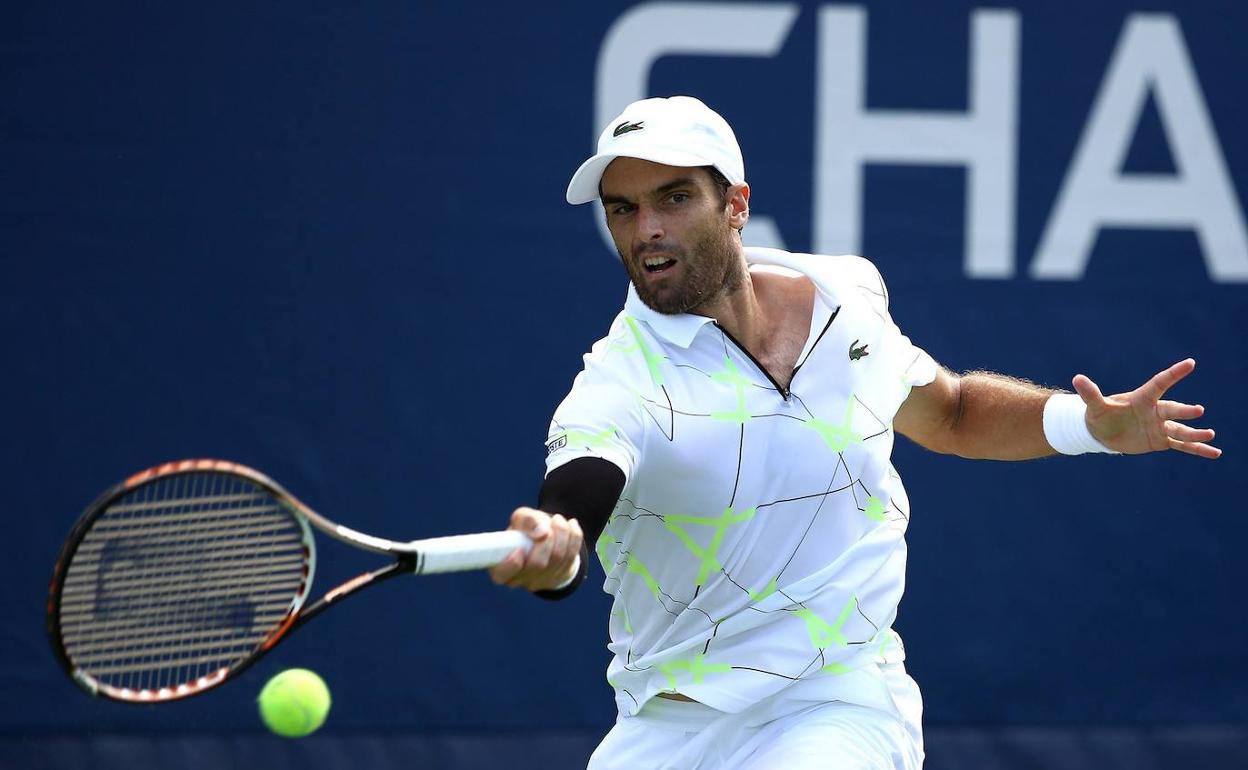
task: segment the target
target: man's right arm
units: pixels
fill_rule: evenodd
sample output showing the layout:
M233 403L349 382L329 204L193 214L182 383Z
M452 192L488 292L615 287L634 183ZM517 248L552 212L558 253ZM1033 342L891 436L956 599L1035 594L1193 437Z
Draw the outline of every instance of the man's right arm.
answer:
M613 463L596 457L580 457L551 470L543 483L536 508L522 507L513 512L509 528L525 532L535 543L527 555L519 549L489 571L494 583L525 588L546 599L561 599L572 593L587 575L590 543L595 542L602 533L624 487L625 477L623 471Z

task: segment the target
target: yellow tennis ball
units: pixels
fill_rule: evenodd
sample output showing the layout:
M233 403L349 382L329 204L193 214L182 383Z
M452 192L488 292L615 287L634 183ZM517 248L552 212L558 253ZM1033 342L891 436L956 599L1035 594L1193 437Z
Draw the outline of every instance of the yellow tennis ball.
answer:
M272 677L261 691L257 700L261 717L271 731L285 737L301 737L311 734L324 723L331 704L331 698L327 686L320 676L308 669L288 669Z

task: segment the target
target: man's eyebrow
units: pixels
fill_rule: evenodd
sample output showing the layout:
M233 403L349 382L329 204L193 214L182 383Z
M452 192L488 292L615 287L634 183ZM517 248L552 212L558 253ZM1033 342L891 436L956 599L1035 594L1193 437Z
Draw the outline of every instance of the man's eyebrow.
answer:
M649 193L653 196L659 196L675 189L696 186L696 180L692 177L682 177L666 183L656 188ZM623 203L633 203L627 198L622 196L609 194L604 194L600 196L603 205L609 205Z
M677 188L686 187L696 187L696 182L693 177L682 177L669 182L657 188L652 192L655 194L662 194Z

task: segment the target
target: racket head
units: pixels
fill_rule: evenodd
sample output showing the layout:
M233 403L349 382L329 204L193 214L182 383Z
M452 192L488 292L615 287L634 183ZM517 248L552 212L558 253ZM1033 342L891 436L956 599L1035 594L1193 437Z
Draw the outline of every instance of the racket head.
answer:
M220 460L198 459L164 464L134 475L105 492L82 513L63 546L53 571L47 605L47 626L52 647L63 670L87 693L123 702L148 703L185 698L221 684L264 654L290 629L308 597L315 569L315 545L303 504L262 473L238 464Z

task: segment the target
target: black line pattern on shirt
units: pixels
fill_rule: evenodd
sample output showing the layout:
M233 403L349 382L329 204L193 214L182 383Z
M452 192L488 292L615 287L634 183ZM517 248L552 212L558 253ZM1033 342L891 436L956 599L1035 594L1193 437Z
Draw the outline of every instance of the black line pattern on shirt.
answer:
M663 433L669 442L674 442L675 434L675 415L670 396L664 384L661 389L667 401L670 420L670 430ZM662 431L662 426L660 425L660 431Z
M678 412L673 408L670 396L664 384L659 387L668 403L666 408L656 400L638 394L638 398L645 403L650 404L660 410L666 409L669 415L669 427L665 429L664 424L648 409L642 409L669 442L674 442L675 432L675 416ZM691 416L710 416L708 415L687 413Z
M791 392L790 397L796 401L806 413L809 419L815 419L814 415L806 405L804 401L797 393Z
M769 670L739 665L732 665L731 668L735 670L746 670L792 681L798 681L807 676L813 668L821 668L828 664L824 651L819 649L809 662L795 675L791 675Z
M796 378L797 373L813 353L815 348L836 319L842 307L838 305L833 311L822 329L810 347L805 356L795 364L793 371L790 376L790 384L792 384L792 380Z
M709 650L710 645L712 641L717 635L720 624L724 621L720 621L715 623L710 637L707 639L703 649L703 655L705 655ZM730 576L728 580L732 580ZM727 576L726 572L724 576Z
M881 298L887 300L887 295L882 285L879 290L874 289L871 287L859 284L857 287L862 289L868 293Z
M751 419L776 418L785 418L794 420L800 422L806 422L796 415L777 413L769 413L767 414L751 415Z
M802 537L777 576L777 581L789 567L797 554L822 510L824 502L827 500L827 496L834 493L830 486L835 483L840 468L844 468L848 477L849 472L842 453L838 453L838 467L834 472L828 488L812 516Z
M737 467L733 490L729 503L729 508L734 507L739 486L741 469L744 452L744 442L745 422L740 424L740 433L738 450Z
M661 520L665 520L663 514L658 513L637 505L634 501L628 498L621 496L619 502L627 503L635 510L641 511L646 514L657 517ZM629 517L622 513L617 515L625 516L635 521L637 517Z
M800 680L800 675L796 676L791 676L772 671L747 666L739 665L733 665L730 667L734 670L746 670L795 681Z
M866 615L862 608L858 597L854 597L855 608L859 615L868 623L872 626L874 632L878 633L880 630L879 626Z
M658 594L672 603L681 607L685 610L692 610L701 614L706 617L709 622L714 623L713 619L705 611L700 608L694 607L689 603L680 600L672 596L660 587L658 589ZM664 610L675 617L679 617L680 613L672 610L659 598L655 597ZM617 567L621 566L617 561Z
M875 413L868 405L855 395L854 400L860 405L884 428L883 432L887 432L888 428L888 424L877 415Z
M802 536L794 548L785 564L777 574L775 580L778 582L790 565L800 549L822 510L823 505L830 495L852 487L853 481L851 484L833 491L831 487L821 495L812 495L776 501L765 505L769 506L778 504L782 502L789 502L816 497L821 497L820 502L810 519ZM774 610L761 610L756 604L746 607L746 609L763 614L771 614L779 612L795 612L794 605L808 610L805 603L797 600L790 596L783 590L777 588L775 592L787 599L790 606L778 608ZM720 570L725 578L752 599L755 594L740 584L728 574L726 570ZM839 468L835 471L830 485L834 483L840 467L844 467L848 476L848 468L844 463L843 455L838 452L839 458L838 462ZM702 654L705 654L709 650L710 640L709 638ZM823 651L819 649L819 658L823 659ZM809 666L799 676L804 675ZM771 673L760 670L755 669L763 673ZM716 633L718 629L718 623L715 629ZM855 603L857 607L857 600L855 596Z
M672 415L674 421L674 415L678 414L683 416L700 417L710 417L710 413L696 413L677 410L669 406L665 407L661 404L654 400L642 397L642 400L649 404L653 405L658 409L667 411ZM665 438L672 440L667 433L664 433Z
M851 443L860 443L890 434L892 427L856 394L851 394L849 398L879 425L879 430L866 435L853 433L852 425L861 419L846 412L843 423L822 422L822 428L814 426L834 450L837 458L827 488L822 492L774 500L758 504L753 509L756 514L762 514L766 508L769 516L776 516L779 504L818 500L802 534L795 543L789 556L773 580L757 592L738 582L721 562L718 551L703 551L699 558L714 559L718 567L711 573L720 576L743 593L751 603L717 620L700 607L692 605L706 585L705 581L695 584L692 599L688 602L678 599L658 584L655 575L648 575L651 592L668 615L679 617L684 611L693 610L706 619L709 633L704 643L702 655L709 654L722 623L738 611L748 610L766 614L782 612L805 613L802 617L808 624L807 634L822 634L821 641L828 646L816 646L814 655L796 676L782 672L735 664L729 666L730 670L746 670L789 680L795 680L807 676L813 668L836 670L829 667L828 655L835 647L861 646L872 642L882 628L866 614L857 596L850 597L853 613L871 627L872 633L865 638L845 639L841 631L851 610L848 603L833 627L829 625L830 618L812 614L806 602L796 600L777 585L805 544L816 524L824 513L825 504L831 496L849 491L859 512L883 526L890 522L908 522L909 516L894 500L888 499L887 509L901 517L879 522L879 500L871 501L875 507L868 513L858 489L869 499L874 497L861 478L853 473L843 451L838 451L832 442L841 440L839 430L848 430ZM764 385L754 381L757 377L745 376L745 383L733 383L738 387L770 391L793 401L806 415L770 412L763 414L747 414L746 421L765 418L787 418L801 422L810 422L818 419L798 393L778 389L768 372L760 371L771 384ZM642 401L669 414L670 430L665 430L658 417L647 408L651 418L669 441L674 441L675 415L708 418L716 414L684 412L675 408L667 386L661 386L667 406L656 400L639 395ZM620 502L632 507L632 511L617 511L612 520L621 517L635 522L645 518L656 518L668 529L682 525L669 523L664 514L639 507L634 501L622 497ZM740 490L745 447L745 425L742 421L739 431L736 474L727 512L734 512ZM613 579L622 586L624 577L632 571L629 566L634 554L622 547L607 579ZM731 349L739 346L727 336L723 329L718 327L720 346L731 372L734 366ZM842 309L838 305L804 358L809 359L816 354L816 348ZM661 358L665 365L695 371L710 380L718 376L691 364L675 363L668 355ZM757 605L761 599L776 593L786 601L788 605L768 610L760 609ZM630 646L626 651L625 669L633 672L653 670L651 666L641 667L633 664L634 651ZM742 357L750 363L749 370L761 369L761 365L746 352L742 351ZM863 291L883 299L887 307L887 294L864 286ZM886 319L873 302L865 302L877 316ZM713 517L708 517L707 524L713 526L731 526L738 522L716 525ZM637 704L636 698L627 689L619 688L626 694ZM889 475L896 480L896 473L889 465ZM664 665L664 673L670 677L673 673ZM921 354L916 354L912 367ZM741 367L737 372L745 372L746 367Z

